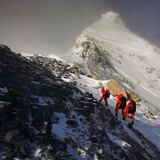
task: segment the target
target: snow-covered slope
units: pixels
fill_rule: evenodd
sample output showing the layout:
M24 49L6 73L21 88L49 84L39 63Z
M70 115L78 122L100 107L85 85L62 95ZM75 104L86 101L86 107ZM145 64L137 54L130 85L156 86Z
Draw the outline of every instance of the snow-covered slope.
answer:
M87 160L103 160L110 159L119 160L123 159L132 160L156 160L160 159L160 152L159 121L155 121L146 117L144 113L138 112L142 109L140 101L137 108L135 128L129 130L126 126L127 121L122 123L120 113L118 119L112 115L115 104L112 96L109 102L109 108L98 102L100 96L99 93L98 81L88 77L84 70L74 64L70 65L56 59L39 56L33 56L26 58L13 52L7 46L2 46L0 49L0 120L0 159L26 159L35 160L39 159L46 160L50 159L63 160Z
M135 129L133 133L126 127L127 123L131 120L127 119L126 122L125 122L121 120L121 116L117 119L122 122L124 128L128 133L129 135L134 136L138 143L138 139L141 141L144 141L139 136L140 134L137 135L136 129L137 130L142 133L142 134L159 148L160 148L160 135L159 137L160 129L160 119L156 118L156 116L152 117L151 118L149 114L145 114L144 110L141 108L145 108L144 104L140 102L138 102L137 105L137 109L135 119ZM80 79L76 80L78 81L77 86L83 91L87 91L93 94L98 101L101 96L101 93L99 87L99 81L85 76L80 76ZM108 99L109 105L109 109L110 109L112 114L114 115L115 101L116 98L112 96ZM104 81L102 82L105 87L106 82L108 81ZM144 142L140 142L142 143Z
M149 114L145 114L143 108L144 103L138 102L134 129L131 130L126 127L129 122L128 118L125 123L121 119L120 115L118 121L113 117L111 113L115 114L114 113L115 101L114 102L115 97L111 97L109 100L109 108L106 112L102 112L102 108L103 106L98 103L99 98L101 95L99 88L99 81L89 77L85 74L82 75L80 71L81 70L77 65L77 71L75 73L75 67L74 69L68 64L63 63L63 61L59 61L52 59L38 56L36 57L30 57L30 61L34 63L41 64L48 72L51 71L53 75L58 76L60 74L62 67L66 66L61 76L62 79L67 82L71 82L73 78L76 83L75 87L79 88L81 90L74 90L73 94L69 96L65 102L65 106L66 110L64 112L58 109L58 110L54 112L53 116L52 133L56 139L61 141L66 144L67 153L76 159L80 159L84 160L88 158L89 159L108 159L111 155L113 159L116 159L130 158L139 159L158 159L159 157L160 139L159 135L160 129L160 122L156 117L151 118ZM35 153L36 157L41 157L42 151L43 150L39 149ZM139 146L141 149L141 154L138 154L139 150ZM77 76L77 72L78 72L80 76ZM107 81L103 81L104 85ZM113 148L109 147L113 145ZM118 149L118 153L116 152Z
M88 64L88 68L95 72L102 73L107 76L108 70L105 69L110 65L112 69L110 72L116 77L122 77L124 84L125 85L132 88L136 92L143 98L156 107L160 109L160 64L159 66L160 58L160 53L159 49L152 45L148 42L129 30L125 25L118 14L113 12L109 12L104 14L100 20L85 30L77 40L76 44L73 49L73 53L81 57ZM101 60L94 61L96 56L101 54ZM104 63L100 65L100 64L103 58ZM130 86L129 84L125 82L129 82ZM94 68L92 65L93 62Z

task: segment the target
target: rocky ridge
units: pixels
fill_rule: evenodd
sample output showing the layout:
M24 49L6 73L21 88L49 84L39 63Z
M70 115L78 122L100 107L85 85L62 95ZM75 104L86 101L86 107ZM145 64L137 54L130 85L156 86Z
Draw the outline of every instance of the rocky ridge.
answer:
M98 103L98 101L88 92L83 92L73 83L63 81L62 79L67 78L71 79L75 77L75 72L69 69L69 65L63 63L54 59L45 58L40 56L27 58L13 52L7 47L2 45L0 48L0 126L0 159L54 159L58 160L73 159L124 159L130 159L134 160L143 159L159 159L160 155L159 149L157 148L141 134L137 131L133 131L138 140L138 141L128 134L121 123L111 114L110 109L105 109L103 105ZM82 75L87 75L84 71ZM76 81L78 77L74 79Z

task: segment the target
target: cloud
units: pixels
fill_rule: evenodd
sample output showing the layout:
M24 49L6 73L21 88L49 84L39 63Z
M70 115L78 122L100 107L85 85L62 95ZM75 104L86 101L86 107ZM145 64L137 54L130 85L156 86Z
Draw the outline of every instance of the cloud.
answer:
M159 4L158 0L115 0L44 0L11 0L1 0L0 9L0 23L1 21L0 30L0 43L8 45L14 50L18 52L24 52L29 53L46 55L53 54L65 54L71 47L74 43L75 40L85 28L89 26L100 18L102 14L110 10L120 13L121 17L125 22L130 29L153 42L158 42L159 34L159 30L160 24L158 20L159 14Z

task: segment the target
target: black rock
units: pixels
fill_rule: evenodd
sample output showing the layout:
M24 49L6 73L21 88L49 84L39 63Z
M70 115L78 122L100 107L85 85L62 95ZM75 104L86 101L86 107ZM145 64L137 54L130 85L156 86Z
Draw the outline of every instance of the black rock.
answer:
M66 122L69 127L73 128L77 128L78 126L78 125L77 121L73 120L69 120Z

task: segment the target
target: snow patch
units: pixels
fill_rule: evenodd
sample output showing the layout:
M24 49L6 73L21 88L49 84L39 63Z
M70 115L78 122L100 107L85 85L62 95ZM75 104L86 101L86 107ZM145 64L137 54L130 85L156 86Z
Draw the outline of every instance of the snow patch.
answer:
M116 144L122 148L127 148L132 146L123 140L109 133L107 133L108 136L111 141Z
M62 59L56 55L51 54L47 56L50 58L51 58L55 59L59 61L62 61L63 63L63 59Z
M0 95L1 93L4 94L8 93L8 91L7 87L0 87Z
M36 158L41 157L41 153L39 153L43 150L39 148L39 149L36 150L34 156Z
M65 115L66 114L55 112L53 116L54 117L58 118L58 123L52 125L52 133L56 135L57 137L58 135L58 138L62 139L63 141L66 136L66 133L65 132L67 129L66 120L67 122Z

